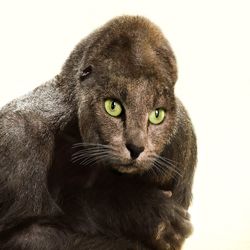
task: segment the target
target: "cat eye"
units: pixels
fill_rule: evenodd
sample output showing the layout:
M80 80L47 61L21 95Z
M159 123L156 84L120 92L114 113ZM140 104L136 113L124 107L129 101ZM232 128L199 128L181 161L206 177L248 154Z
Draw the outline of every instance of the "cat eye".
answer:
M107 99L105 102L105 109L108 114L114 117L119 117L117 116L121 115L123 108L122 110L122 106L118 101L111 99Z
M161 108L159 108L153 111L149 114L149 119L150 123L155 124L153 125L157 125L161 123L162 123L165 117L165 110Z
M92 66L89 66L83 70L80 76L80 81L83 81L89 77L92 72Z

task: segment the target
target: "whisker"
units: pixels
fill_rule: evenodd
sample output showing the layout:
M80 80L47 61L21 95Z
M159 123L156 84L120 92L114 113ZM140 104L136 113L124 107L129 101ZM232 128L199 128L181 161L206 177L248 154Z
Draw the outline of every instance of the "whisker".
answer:
M82 142L80 143L76 143L72 145L72 148L83 147L87 146L90 147L94 147L107 148L111 149L113 147L108 145L96 143L86 143Z
M163 166L165 166L170 170L181 177L182 177L182 174L175 168L177 167L174 167L170 164L163 161L160 160L162 159L157 159L158 163L163 164L165 165Z
M83 166L86 166L91 164L95 164L100 161L109 159L110 160L116 160L118 159L114 153L113 147L112 147L108 145L99 144L91 143L77 143L72 146L75 148L79 147L83 147L84 148L74 153L71 158L72 162L76 163L77 162L81 161L79 164Z
M97 161L95 160L104 158L104 155L98 155L100 156L90 157L85 157L84 160L79 164L82 165L87 165L92 162Z
M178 162L172 159L165 157L164 157L160 155L155 154L157 157L168 161L169 162L174 163L172 164L177 164Z
M182 177L182 174L177 170L177 166L173 164L174 163L168 161L168 159L163 157L156 154L152 154L150 158L153 160L153 167L154 165L158 172L161 171L161 174L166 174L167 171L170 171L171 177L175 177L171 172Z
M157 154L151 154L158 159L160 159L168 163L169 164L173 165L174 166L176 165L173 163L177 163L177 162L171 159L161 156Z
M94 157L96 158L87 158L79 164L82 166L87 166L91 164L92 163L93 164L97 162L98 161L98 157Z
M172 171L173 171L180 176L182 176L182 174L177 170L177 166L176 165L172 163L174 161L165 157L159 156L161 155L154 154L156 160L159 162L159 161L164 163L169 166L168 167L169 169L170 167ZM172 162L170 162L171 160Z
M82 153L78 155L73 155L71 159L74 160L79 160L85 158L93 158L99 156L104 156L108 154L108 152L97 152L92 154L86 153Z
M166 159L168 158L158 157L158 160L162 161L167 164L176 169L177 168L176 165L168 161L170 160Z
M181 177L183 176L179 170L177 170L177 167L172 165L168 163L164 163L166 164L166 167L167 165L169 169Z
M103 156L99 156L94 158L90 158L87 160L80 163L80 165L85 166L87 166L91 164L96 164L98 162L108 159L110 159L109 155L105 155Z
M85 143L81 142L83 143L77 143L72 146L75 147L89 146L86 148L84 148L76 152L72 155L72 160L81 159L85 157L94 157L101 154L104 154L112 148L111 146L101 144L91 143Z
M157 162L154 162L155 170L157 170L158 171L160 175L165 175L167 171L167 169L166 169L161 165Z
M90 154L88 155L92 154L104 152L108 152L108 150L103 150L95 149L93 150L81 150L74 153L73 156L78 155L85 154L83 153L88 154Z
M153 176L159 177L159 173L161 176L161 172L160 174L159 171L158 167L154 161L153 163L153 167L150 168L149 171L150 169L150 174L155 175Z

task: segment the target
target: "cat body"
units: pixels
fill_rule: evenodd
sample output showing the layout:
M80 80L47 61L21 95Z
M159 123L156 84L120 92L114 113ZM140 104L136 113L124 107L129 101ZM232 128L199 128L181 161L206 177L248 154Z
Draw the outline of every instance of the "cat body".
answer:
M191 232L191 226L187 210L190 204L192 195L191 189L196 161L196 141L191 122L182 104L174 95L174 86L177 79L177 71L175 57L167 41L157 27L145 18L139 17L123 16L112 20L80 42L65 63L59 75L25 96L15 100L3 107L0 113L0 250L61 249L69 250L100 249L180 249L185 239Z

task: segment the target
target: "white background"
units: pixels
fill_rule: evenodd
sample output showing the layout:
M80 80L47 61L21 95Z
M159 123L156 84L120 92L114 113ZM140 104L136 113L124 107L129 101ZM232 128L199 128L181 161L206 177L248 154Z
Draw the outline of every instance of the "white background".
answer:
M250 1L235 0L235 1L169 0L162 1L158 0L146 1L141 0L67 1L10 1L0 1L0 107L14 98L31 90L38 85L51 78L58 73L62 64L78 41L96 28L115 16L123 14L137 14L146 16L159 25L171 43L178 60L179 70L179 78L176 88L176 93L183 101L188 109L194 123L198 139L199 161L194 184L194 197L193 204L190 210L195 230L193 236L188 239L183 250L250 250L250 162L249 158L250 126L250 13Z

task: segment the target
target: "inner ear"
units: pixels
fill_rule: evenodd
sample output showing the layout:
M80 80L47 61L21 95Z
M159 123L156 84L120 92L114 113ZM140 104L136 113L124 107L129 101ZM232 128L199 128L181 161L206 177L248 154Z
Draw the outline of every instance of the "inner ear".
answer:
M92 71L92 66L91 65L89 66L83 70L80 76L80 81L84 81L85 80L91 75Z

